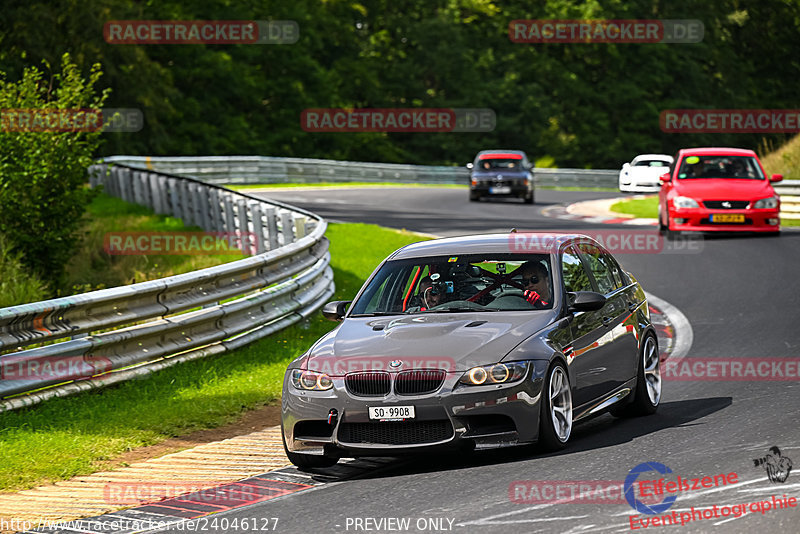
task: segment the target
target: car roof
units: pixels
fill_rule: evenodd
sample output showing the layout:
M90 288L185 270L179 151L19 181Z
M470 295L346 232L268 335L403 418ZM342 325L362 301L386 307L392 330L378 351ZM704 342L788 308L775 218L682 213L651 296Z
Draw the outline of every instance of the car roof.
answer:
M594 241L585 235L541 232L519 232L519 233L485 234L443 238L410 244L399 250L388 258L392 260L416 258L431 256L455 256L461 254L480 254L509 253L530 254L555 253L561 243L576 239Z
M672 156L665 154L641 154L637 156L631 161L634 161L644 159L655 159L667 161L671 161L673 160Z
M513 154L520 155L524 157L528 157L524 151L517 150L497 149L492 149L490 150L485 150L481 151L477 154L477 158L484 155L495 154Z
M703 155L708 156L723 156L727 155L734 156L756 156L756 154L753 150L736 148L720 147L705 147L701 148L682 149L678 152L680 156L699 156Z

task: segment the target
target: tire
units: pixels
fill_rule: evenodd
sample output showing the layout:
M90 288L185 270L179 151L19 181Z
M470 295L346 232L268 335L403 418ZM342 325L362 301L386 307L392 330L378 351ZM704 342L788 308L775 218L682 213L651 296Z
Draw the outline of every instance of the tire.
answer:
M534 193L532 190L531 192L527 194L524 198L524 203L527 204L534 204Z
M281 430L283 446L286 456L292 464L301 469L320 468L330 467L338 463L338 458L329 457L329 456L312 455L290 452L287 448L282 426Z
M656 337L652 334L648 334L642 346L637 367L637 374L636 387L633 395L633 399L629 404L613 408L610 413L617 417L631 417L654 414L657 410L661 399L662 385L660 370L660 356Z
M568 375L563 363L557 361L550 366L543 387L540 405L540 424L538 446L542 451L549 452L560 450L566 446L572 431L572 398ZM552 409L555 402L556 409Z
M480 197L481 198L479 194L472 192L470 192L469 200L473 202L480 201Z

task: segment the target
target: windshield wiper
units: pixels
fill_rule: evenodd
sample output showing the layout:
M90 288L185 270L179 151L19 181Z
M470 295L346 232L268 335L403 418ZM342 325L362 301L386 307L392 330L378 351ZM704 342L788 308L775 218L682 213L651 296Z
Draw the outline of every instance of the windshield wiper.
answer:
M356 314L350 315L350 317L362 317L381 316L385 316L404 315L400 312L374 312L370 313L366 313Z

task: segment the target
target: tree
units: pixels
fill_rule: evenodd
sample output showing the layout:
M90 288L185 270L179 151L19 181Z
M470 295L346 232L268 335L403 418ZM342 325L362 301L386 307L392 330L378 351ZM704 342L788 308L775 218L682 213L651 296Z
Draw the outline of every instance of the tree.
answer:
M18 82L9 82L5 73L0 71L0 109L3 115L0 124L0 234L4 235L9 248L20 254L23 264L54 287L59 283L78 237L77 232L81 218L95 191L86 188L88 166L100 143L100 130L91 126L92 114L73 111L78 109L100 110L109 93L108 89L98 95L93 88L102 74L99 63L92 66L88 80L84 78L66 53L62 58L61 70L46 80L43 72L35 67L26 68ZM52 131L61 129L78 131Z

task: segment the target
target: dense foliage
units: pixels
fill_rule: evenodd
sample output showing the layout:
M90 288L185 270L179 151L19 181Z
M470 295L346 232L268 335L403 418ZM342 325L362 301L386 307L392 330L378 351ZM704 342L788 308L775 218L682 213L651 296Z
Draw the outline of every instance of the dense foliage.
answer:
M98 94L94 87L101 75L99 65L92 66L85 80L78 68L65 53L60 70L48 76L35 66L25 68L21 78L15 82L8 81L0 70L0 109L4 110L3 126L0 130L0 236L1 256L5 257L13 251L31 271L34 276L56 285L62 280L65 265L72 255L77 241L81 219L93 194L85 185L87 178L86 170L99 146L101 133L97 131L29 131L30 115L27 123L8 114L8 110L23 110L27 114L35 110L70 110L102 108L107 91Z
M6 0L0 18L0 69L14 74L44 58L54 63L63 52L70 52L86 73L98 61L106 73L102 82L114 90L107 106L143 109L146 125L139 133L106 134L104 153L163 155L252 154L421 163L466 163L478 149L490 147L522 148L538 159L549 155L558 166L612 168L640 152L671 152L682 146L714 144L760 148L782 144L786 136L745 134L666 134L659 129L659 112L673 108L796 108L796 82L800 77L800 0L547 0L542 2L471 0L303 0L284 1L176 0ZM418 133L311 133L301 130L299 116L305 108L344 107L453 107L492 108L497 114L497 128L491 133L426 134ZM103 26L108 20L296 20L300 27L300 41L291 45L111 45L103 39ZM704 41L694 44L515 44L508 37L509 20L542 19L699 19L706 25Z

